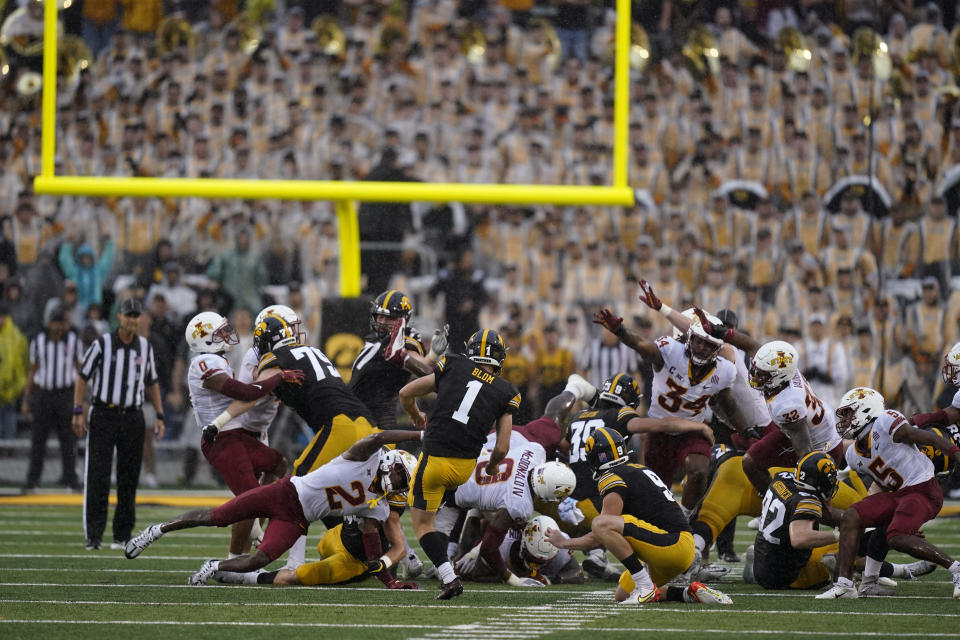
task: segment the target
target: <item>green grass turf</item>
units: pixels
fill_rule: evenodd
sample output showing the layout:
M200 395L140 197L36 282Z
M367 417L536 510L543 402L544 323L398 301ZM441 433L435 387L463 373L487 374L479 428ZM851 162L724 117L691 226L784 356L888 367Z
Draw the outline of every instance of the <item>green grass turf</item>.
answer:
M84 551L79 507L0 506L0 639L75 638L98 640L122 637L188 639L241 637L245 640L306 635L344 640L388 635L392 638L512 638L545 637L567 639L632 637L651 632L662 638L735 638L743 636L781 638L960 638L960 603L953 600L949 575L942 569L916 582L900 581L897 597L822 602L812 598L817 592L769 593L740 581L738 565L718 587L733 597L732 607L713 607L672 603L629 608L612 604L613 585L595 582L541 589L512 589L499 585L468 584L465 595L445 604L433 601L437 583L425 580L419 592L391 592L373 579L352 586L328 588L214 585L189 588L185 580L207 558L224 554L229 534L221 529L195 529L165 536L135 561L127 561L119 550ZM927 538L960 557L960 518L941 518L927 526ZM167 507L142 507L137 511L140 525L169 518L181 510ZM735 546L741 554L754 535L740 519ZM313 546L324 530L318 524L309 540ZM904 561L905 557L891 553L891 560Z

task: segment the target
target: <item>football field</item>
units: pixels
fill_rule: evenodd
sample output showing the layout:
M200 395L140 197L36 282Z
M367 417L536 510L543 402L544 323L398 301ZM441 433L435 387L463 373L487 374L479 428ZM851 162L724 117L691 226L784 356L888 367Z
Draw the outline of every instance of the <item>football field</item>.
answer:
M231 638L321 637L342 640L371 637L456 639L479 638L486 640L541 637L577 639L588 637L632 638L641 633L656 633L658 638L734 638L742 636L788 638L960 638L960 602L953 600L949 574L941 569L917 581L900 581L897 597L833 601L815 601L814 592L769 592L741 582L738 564L718 587L731 596L735 604L726 607L671 603L626 608L612 602L613 585L594 581L584 585L526 589L467 583L465 595L450 602L434 602L437 582L424 580L419 591L388 591L375 579L344 587L283 587L216 584L192 588L185 583L205 558L223 556L229 534L223 529L196 529L169 534L134 561L126 560L120 550L84 551L79 506L0 505L0 638ZM939 518L924 529L928 538L955 556L960 556L960 518ZM139 507L138 525L160 521L183 511L182 507ZM754 535L740 519L736 547L740 555ZM318 524L309 539L308 558L316 556L315 545L324 528ZM894 562L904 558L891 553Z

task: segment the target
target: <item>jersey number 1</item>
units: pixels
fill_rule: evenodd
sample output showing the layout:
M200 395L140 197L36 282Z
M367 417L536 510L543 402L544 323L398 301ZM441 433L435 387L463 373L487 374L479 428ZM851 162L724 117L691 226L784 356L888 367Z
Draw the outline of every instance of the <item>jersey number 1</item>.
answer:
M476 380L472 380L466 384L466 392L457 410L452 414L452 418L466 425L469 420L469 412L483 386L482 382Z

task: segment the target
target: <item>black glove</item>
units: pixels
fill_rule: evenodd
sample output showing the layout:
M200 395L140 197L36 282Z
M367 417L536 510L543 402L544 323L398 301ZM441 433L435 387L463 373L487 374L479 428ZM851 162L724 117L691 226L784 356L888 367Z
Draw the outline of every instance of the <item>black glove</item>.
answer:
M217 436L219 431L218 427L214 424L208 424L203 427L202 431L202 435L203 441L209 444L213 443Z
M367 566L367 573L371 575L376 575L381 573L387 570L387 567L383 560L379 558L375 560L370 560L366 562Z

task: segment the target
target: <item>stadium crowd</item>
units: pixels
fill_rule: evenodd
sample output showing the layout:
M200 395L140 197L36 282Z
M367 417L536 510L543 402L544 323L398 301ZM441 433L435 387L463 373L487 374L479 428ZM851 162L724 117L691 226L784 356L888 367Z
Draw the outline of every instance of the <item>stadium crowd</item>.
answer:
M579 370L596 386L619 369L643 375L643 364L588 321L598 306L611 306L647 338L670 333L669 323L638 301L634 279L647 279L670 305L734 310L741 329L762 342L780 337L798 346L805 377L832 406L851 386L873 386L906 415L950 402L937 373L945 350L960 338L960 292L952 285L960 252L952 172L960 162L960 125L945 20L936 4L883 3L881 15L862 15L860 3L801 3L693 2L634 2L651 63L631 71L629 183L639 194L634 208L540 206L529 208L449 204L363 205L360 210L363 241L391 243L388 251L365 252L366 292L402 288L416 301L416 326L426 331L449 322L455 347L479 326L500 328L510 350L503 374L523 392L525 423ZM88 68L62 77L57 106L56 172L65 175L375 180L539 184L609 184L613 143L613 2L275 2L260 16L228 0L206 3L117 0L79 3L65 20L93 53ZM338 296L338 229L331 202L51 197L31 193L40 164L39 91L21 80L39 58L17 55L0 102L0 280L2 287L0 370L0 438L14 438L27 368L27 340L60 310L88 343L108 328L122 299L146 300L140 328L154 346L168 421L185 410L182 326L196 311L227 312L243 340L249 340L251 317L268 301L286 303L303 318L311 340L319 339L322 300ZM9 2L3 32L33 39L40 31L42 4ZM889 80L877 77L871 48L862 46L854 29L872 22L886 43L894 73ZM780 28L794 26L812 55L799 66ZM831 189L843 177L868 175L875 188ZM685 55L695 35L708 45ZM633 361L611 363L612 350Z

